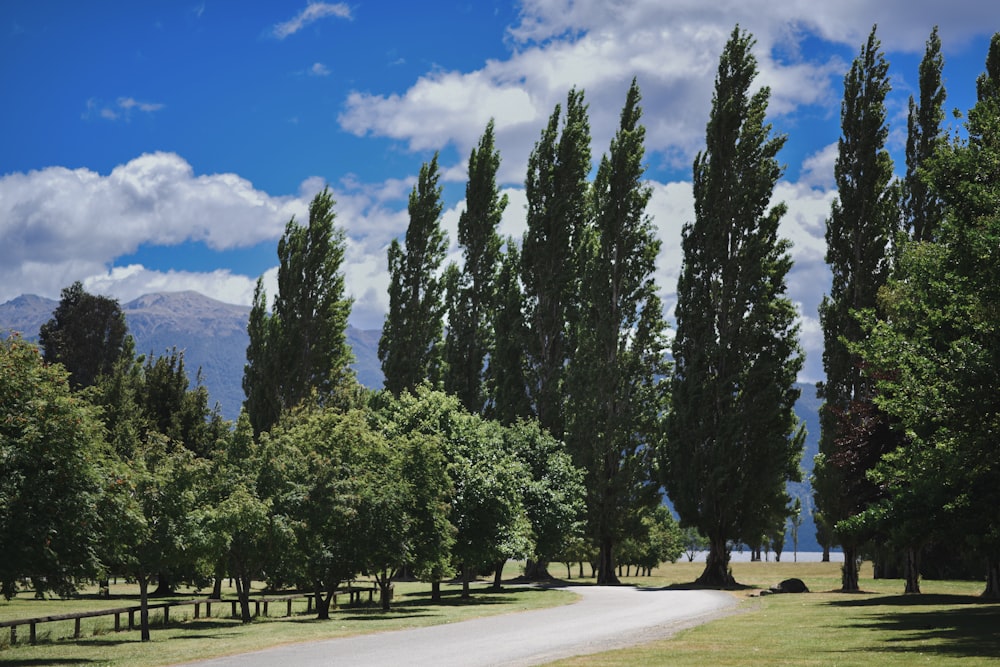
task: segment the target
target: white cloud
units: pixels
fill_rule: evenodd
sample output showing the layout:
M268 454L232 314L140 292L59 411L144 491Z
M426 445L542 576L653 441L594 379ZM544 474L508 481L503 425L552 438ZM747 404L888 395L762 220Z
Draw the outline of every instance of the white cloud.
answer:
M315 76L324 77L329 75L330 71L328 67L322 63L316 61L311 67L309 71L310 75Z
M349 5L342 3L310 2L305 9L301 10L296 16L287 21L276 24L273 29L273 35L279 39L284 39L318 20L329 17L335 17L347 19L351 19L351 11Z
M131 120L133 109L148 114L164 109L166 104L140 101L132 97L119 97L114 104L107 104L95 98L89 98L86 103L86 109L82 116L86 120L96 116L106 120L116 120L123 118L127 121Z
M523 179L527 158L548 116L573 85L585 89L590 108L594 155L601 155L613 134L629 80L636 75L643 92L648 147L668 167L686 166L702 144L719 54L735 23L754 34L760 74L757 84L771 86L771 116L790 115L805 106L819 106L827 113L836 112L841 81L848 64L841 56L804 53L805 38L817 38L857 49L876 21L886 50L922 51L931 25L941 25L942 38L954 44L991 30L993 10L978 0L960 0L948 6L927 0L894 0L878 3L856 0L820 5L802 0L776 3L770 0L702 0L607 2L603 0L524 0L519 23L509 29L509 56L487 61L472 71L431 71L402 92L354 91L349 95L339 119L343 127L358 136L384 136L403 142L412 152L454 146L462 156L469 152L490 117L496 118L497 144L504 159L500 181L511 185Z

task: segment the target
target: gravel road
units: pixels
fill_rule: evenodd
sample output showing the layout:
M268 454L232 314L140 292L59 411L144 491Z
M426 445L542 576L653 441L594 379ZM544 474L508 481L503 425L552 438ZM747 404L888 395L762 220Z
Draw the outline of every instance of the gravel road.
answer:
M289 645L188 664L203 667L302 667L340 665L430 665L434 667L514 666L537 665L565 657L599 652L641 643L669 636L678 630L710 620L736 604L736 599L725 592L641 589L625 587L568 586L582 598L576 603L552 608L475 619L451 624Z

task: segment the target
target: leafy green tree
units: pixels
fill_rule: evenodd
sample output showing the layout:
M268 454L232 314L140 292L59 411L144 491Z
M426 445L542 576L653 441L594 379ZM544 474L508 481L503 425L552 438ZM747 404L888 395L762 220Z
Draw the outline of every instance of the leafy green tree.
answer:
M116 545L117 562L107 563L114 571L123 573L140 585L140 613L142 642L150 639L148 612L149 583L163 572L196 574L192 580L200 584L210 574L212 565L211 542L206 530L208 523L206 511L199 503L199 491L205 488L208 462L195 457L193 452L182 447L172 447L165 436L155 433L135 449L122 477L107 489L110 496L104 505L110 517L105 520L104 539Z
M991 41L985 72L977 81L978 101L968 115L967 138L943 146L927 164L928 183L942 202L944 217L933 239L905 244L896 273L880 294L879 308L867 311L868 338L854 347L869 365L878 393L875 399L907 436L904 446L885 455L870 475L887 491L880 503L845 521L849 529L866 524L888 525L897 541L912 545L916 539L963 542L987 561L985 597L1000 598L1000 522L994 509L1000 500L1000 456L994 443L1000 420L1000 390L995 369L1000 361L1000 328L996 314L1000 309L1000 264L996 251L1000 239L1000 32Z
M904 185L904 209L907 225L914 239L919 241L933 239L942 216L940 198L932 193L921 170L943 141L942 128L946 92L942 82L943 58L938 30L935 26L927 42L925 53L919 68L919 104L911 96L909 100L908 131L906 150L906 175Z
M502 256L496 289L497 302L493 321L494 343L486 373L486 381L489 404L487 416L507 425L512 424L519 419L533 416L527 390L527 360L524 349L528 334L525 318L525 299L520 282L520 251L513 238L508 238Z
M531 480L523 487L523 502L532 530L534 548L526 566L526 576L533 579L548 578L547 564L572 549L573 542L583 536L585 525L585 500L584 471L573 464L572 458L564 444L553 437L534 420L519 420L506 428L505 441L508 448L526 468Z
M125 317L117 300L102 296L89 294L79 281L62 290L60 301L51 319L41 326L39 339L47 363L61 363L70 372L70 385L74 390L94 385L100 375L108 373L127 348L129 338Z
M638 85L633 79L623 108L619 129L611 143L610 154L602 157L593 186L594 225L584 233L578 252L581 281L575 334L576 349L568 369L566 438L577 463L586 470L587 503L589 532L599 549L597 579L600 584L615 583L614 546L636 527L643 508L653 508L661 502L653 454L661 429L661 416L667 409L666 327L654 277L660 244L646 208L652 191L643 181L644 138Z
M15 595L19 579L30 576L40 588L36 594L49 590L65 596L75 591L78 579L96 574L100 519L98 507L103 481L101 472L108 457L97 410L70 391L68 374L62 367L46 364L36 347L16 336L0 341L0 591L8 600Z
M346 237L343 229L335 225L334 200L327 187L310 202L308 226L302 226L291 218L278 245L278 293L275 297L272 314L266 314L266 296L259 281L248 326L250 339L244 376L245 405L257 434L270 428L278 414L299 404L314 393L321 403L337 397L342 387L354 380L350 366L354 358L345 337L352 301L346 294L342 267L346 250Z
M249 602L250 587L253 580L262 578L273 557L274 545L287 543L288 532L283 534L273 509L274 499L265 494L261 484L263 461L260 447L255 440L248 416L242 412L233 431L227 434L223 448L212 461L211 486L215 492L208 522L211 537L226 569L235 582L243 624L252 621Z
M845 78L841 115L842 131L835 171L839 191L826 224L827 262L833 275L831 291L820 304L820 318L824 334L823 362L826 380L817 387L824 402L820 412L821 433L819 451L815 462L813 483L816 505L831 525L858 513L877 498L877 490L866 477L867 472L895 443L883 415L872 412L873 384L863 373L859 357L850 351L848 344L859 341L865 336L853 312L875 308L877 291L886 281L891 269L890 244L899 227L898 189L893 181L893 162L885 148L887 136L885 97L889 90L888 68L874 28ZM858 591L857 536L837 533L836 538L844 549L843 591Z
M573 89L568 93L565 115L560 133L561 106L557 105L530 156L525 187L528 204L526 219L527 227L521 248L521 276L524 288L528 336L524 343L527 359L528 392L534 415L556 438L563 438L566 418L563 413L565 370L573 348L569 339L578 300L577 288L580 269L577 255L584 232L591 218L589 175L591 169L590 128L583 91Z
M786 209L783 203L768 207L782 169L775 157L786 139L772 135L765 118L770 91L766 86L751 95L751 86L757 73L752 37L736 27L721 56L704 150L694 161L695 222L685 226L682 238L684 261L678 287L672 404L660 458L664 484L683 525L695 527L709 539L709 554L699 583L715 586L734 584L729 568L729 542L750 541L765 533L788 504L786 481L800 478L799 464L804 433L792 409L799 393L794 384L802 364L794 306L784 294L790 265L789 242L778 237L778 224Z
M388 251L388 262L390 277L389 308L378 347L378 353L385 379L385 388L397 396L404 390L412 390L426 379L436 384L441 378L444 301L444 284L438 275L448 247L447 237L440 225L442 189L439 185L438 158L436 153L431 161L422 165L417 182L409 197L408 210L410 218L403 246L394 238Z
M684 535L668 507L661 505L652 508L643 508L639 531L622 540L622 555L618 566L620 571L622 564L636 567L636 576L650 576L653 569L657 568L661 563L668 562L674 563L684 552Z
M354 410L343 413L335 409L304 406L283 419L262 442L265 460L280 462L286 470L283 475L275 475L270 485L276 495L275 512L284 517L294 534L294 562L288 565L288 575L313 591L317 602L317 619L328 619L333 594L342 583L351 579L361 570L358 531L359 496L364 479L359 456L377 437L369 428L364 414Z
M508 202L507 196L500 193L495 179L501 160L494 142L494 125L491 119L469 159L466 192L466 208L460 216L458 224L458 241L463 250L463 267L457 280L448 313L449 324L444 346L445 366L444 389L458 397L469 412L483 414L487 406L484 376L488 359L494 349L493 326L495 320L497 280L501 262L501 242L497 229Z

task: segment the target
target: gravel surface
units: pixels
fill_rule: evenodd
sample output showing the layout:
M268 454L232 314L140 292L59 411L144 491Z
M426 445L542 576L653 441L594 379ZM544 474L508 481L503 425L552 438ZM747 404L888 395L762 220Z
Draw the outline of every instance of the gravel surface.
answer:
M551 608L482 618L450 624L289 645L188 664L206 667L232 667L360 665L431 665L435 667L466 667L496 665L518 666L543 664L560 658L606 651L668 637L679 630L716 618L735 607L737 599L721 591L638 589L623 586L567 586L582 597L577 603Z

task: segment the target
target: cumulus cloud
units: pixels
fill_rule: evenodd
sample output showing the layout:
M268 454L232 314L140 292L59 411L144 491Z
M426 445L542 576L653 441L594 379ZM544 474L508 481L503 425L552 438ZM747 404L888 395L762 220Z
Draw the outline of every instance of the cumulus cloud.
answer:
M584 89L590 105L594 155L604 152L613 133L629 80L635 75L643 91L648 148L658 153L659 165L671 168L686 167L703 141L719 54L735 23L754 34L760 73L757 84L771 87L771 116L789 115L808 105L836 111L840 82L849 62L837 55L806 55L800 45L812 37L856 49L876 22L886 50L922 51L930 25L940 24L942 38L956 44L990 30L989 10L977 0L958 0L958 7L925 0L890 0L876 5L860 0L818 5L810 2L775 3L770 0L726 0L706 4L703 0L608 2L601 0L527 0L521 4L520 21L509 28L509 56L488 61L472 71L431 71L402 92L355 91L348 96L339 120L343 128L359 136L381 136L399 140L414 152L453 145L462 156L468 153L490 117L496 118L497 144L504 158L499 178L508 185L522 180L528 156L548 116L573 85Z
M150 153L116 167L106 176L87 169L50 168L0 177L0 298L6 299L28 291L50 296L74 280L105 274L115 258L136 252L140 245L169 246L189 242L201 243L215 251L251 246L262 241L277 238L291 215L306 216L308 199L320 185L307 180L298 196L275 197L254 188L250 182L235 174L195 175L187 161L174 153Z
M296 16L287 21L276 24L273 29L273 35L279 39L283 39L294 34L309 25L323 18L332 17L351 19L351 11L349 5L342 3L310 2L305 9L301 10Z
M328 67L322 63L316 61L309 70L310 75L315 76L324 77L329 75L330 71Z

